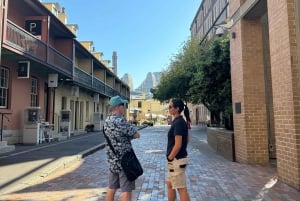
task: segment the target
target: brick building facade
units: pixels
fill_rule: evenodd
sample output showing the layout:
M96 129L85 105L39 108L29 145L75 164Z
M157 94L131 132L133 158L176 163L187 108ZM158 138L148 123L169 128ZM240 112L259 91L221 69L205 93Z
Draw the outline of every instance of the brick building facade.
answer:
M239 162L264 164L268 163L270 158L276 158L278 175L279 179L300 190L300 85L300 62L299 58L300 52L300 33L299 29L300 21L300 3L296 0L279 1L269 0L249 0L243 1L229 0L229 12L233 25L230 30L231 36L230 47L231 55L231 69L233 104L235 145L236 159ZM236 108L242 108L238 112Z
M192 37L200 37L200 45L209 42L210 38L215 36L220 25L229 31L230 37L232 97L234 124L235 161L243 163L254 164L267 164L276 160L279 179L300 190L300 88L300 62L299 58L300 52L300 3L296 0L275 1L271 0L203 0L192 22L190 30Z

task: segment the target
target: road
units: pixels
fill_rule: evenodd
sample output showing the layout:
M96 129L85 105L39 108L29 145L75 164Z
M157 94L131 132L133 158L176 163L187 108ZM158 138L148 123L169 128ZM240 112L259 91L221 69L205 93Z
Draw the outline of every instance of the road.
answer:
M277 180L276 169L269 167L264 167L256 165L251 165L241 164L229 161L217 155L207 146L206 139L205 127L193 127L191 131L191 142L188 149L190 161L187 171L188 185L191 201L242 201L251 200L255 201L292 200L299 200L300 192ZM107 181L107 169L105 150L102 149L94 153L75 163L66 169L53 174L36 184L20 191L0 197L0 200L28 200L33 201L37 200L41 201L52 200L80 201L84 200L91 201L103 201L105 196ZM133 141L133 145L144 169L144 174L137 180L136 189L133 193L133 200L148 201L167 201L165 179L166 175L165 162L166 134L170 126L155 126L153 127L148 127L140 131L141 138ZM121 194L118 192L117 197Z

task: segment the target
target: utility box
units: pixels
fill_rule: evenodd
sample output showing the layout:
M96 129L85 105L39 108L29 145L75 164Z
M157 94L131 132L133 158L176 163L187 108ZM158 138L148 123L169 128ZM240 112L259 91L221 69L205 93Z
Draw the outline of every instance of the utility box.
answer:
M93 115L93 121L94 127L94 131L101 131L103 128L104 123L103 120L103 114L98 112L94 112Z
M71 110L61 110L60 113L59 130L60 134L64 136L67 136L67 138L70 138L71 130Z
M29 107L24 110L24 120L23 139L23 143L26 144L39 144L40 139L40 128L39 124L40 120L40 111L41 111L40 107Z

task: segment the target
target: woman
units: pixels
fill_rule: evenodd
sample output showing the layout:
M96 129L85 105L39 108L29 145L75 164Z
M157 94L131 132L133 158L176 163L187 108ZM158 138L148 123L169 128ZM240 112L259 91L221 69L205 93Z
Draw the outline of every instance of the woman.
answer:
M187 124L182 115L181 114L183 110L185 110L184 114L187 115L185 119L190 120L188 109L184 104L182 100L176 98L171 100L169 104L169 112L174 118L170 129L168 133L167 156L168 177L166 182L168 191L168 201L176 201L176 190L178 191L181 201L190 201L189 195L187 190L185 170L188 163L187 155L187 146L189 139L188 132L188 128Z

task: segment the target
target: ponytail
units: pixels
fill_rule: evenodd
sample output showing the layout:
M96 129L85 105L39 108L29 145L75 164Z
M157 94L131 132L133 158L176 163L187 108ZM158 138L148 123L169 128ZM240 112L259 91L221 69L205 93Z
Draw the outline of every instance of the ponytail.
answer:
M184 110L184 114L187 121L187 122L191 122L189 108L188 109L187 105L185 105Z
M184 105L184 103L181 99L175 98L170 101L172 102L174 107L177 108L179 108L178 112L181 113L183 110L185 118L187 123L190 124L191 122L189 109L185 103Z

